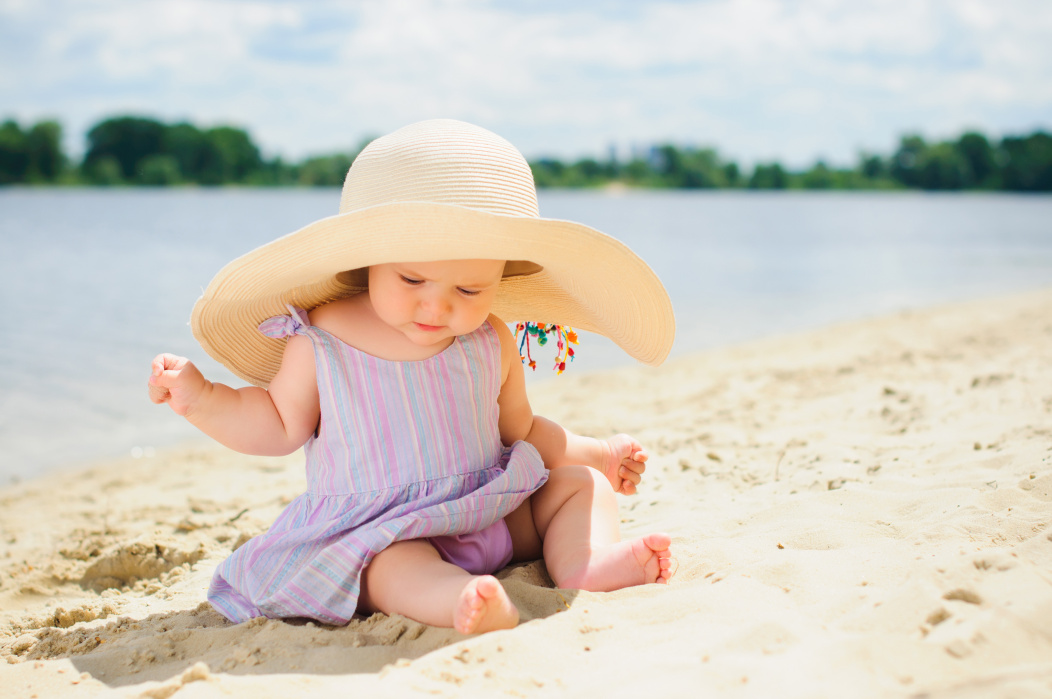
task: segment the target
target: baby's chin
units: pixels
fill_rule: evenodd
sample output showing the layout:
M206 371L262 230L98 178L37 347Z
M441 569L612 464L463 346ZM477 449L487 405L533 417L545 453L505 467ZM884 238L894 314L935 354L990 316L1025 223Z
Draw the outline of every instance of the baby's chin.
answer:
M433 349L437 352L449 346L457 335L451 329L443 327L437 330L422 330L414 327L411 331L403 333L407 340L412 344L418 347L424 348Z

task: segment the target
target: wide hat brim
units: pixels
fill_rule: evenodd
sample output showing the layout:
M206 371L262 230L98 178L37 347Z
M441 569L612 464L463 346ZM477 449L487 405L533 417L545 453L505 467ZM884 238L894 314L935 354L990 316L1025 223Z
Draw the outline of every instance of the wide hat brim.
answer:
M363 291L362 275L347 274L374 264L463 259L489 259L527 261L539 266L540 270L503 278L492 312L506 322L529 321L567 325L607 336L638 361L657 366L668 356L674 338L675 323L671 302L659 279L643 260L614 238L579 223L525 216L508 216L451 204L427 202L398 202L364 208L322 219L261 247L227 264L213 279L195 305L191 316L192 333L208 353L244 381L266 387L280 366L285 341L265 337L257 328L267 318L288 313L288 305L310 310L328 302Z

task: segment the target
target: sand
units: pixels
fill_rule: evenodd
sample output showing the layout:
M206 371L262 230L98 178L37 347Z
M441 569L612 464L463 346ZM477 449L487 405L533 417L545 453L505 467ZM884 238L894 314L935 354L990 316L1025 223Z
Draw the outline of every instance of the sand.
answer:
M659 368L633 368L593 375L574 370L532 390L535 409L584 434L635 433L653 453L641 494L621 499L624 535L667 529L673 536L677 570L672 582L601 594L554 589L541 562L509 568L500 577L524 616L517 629L473 637L377 614L338 628L262 619L233 626L208 607L204 596L212 570L240 541L260 532L304 486L300 455L277 459L245 457L206 445L50 476L0 490L0 693L9 697L407 696L1052 697L1052 290L867 320L676 359Z

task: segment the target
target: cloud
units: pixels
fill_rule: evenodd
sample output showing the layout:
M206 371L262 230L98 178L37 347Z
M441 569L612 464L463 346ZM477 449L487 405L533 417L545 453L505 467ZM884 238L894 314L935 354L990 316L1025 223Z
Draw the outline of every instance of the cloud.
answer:
M765 0L712 0L705 2L581 2L568 4L469 0L390 0L383 2L204 0L15 2L0 2L0 100L21 119L55 115L78 134L100 117L123 112L245 125L269 152L293 157L354 146L364 134L385 132L419 118L450 116L474 121L504 134L529 154L573 155L604 152L608 143L670 141L718 145L727 154L745 161L776 158L801 165L819 156L850 162L858 149L889 150L899 134L913 129L941 138L973 126L993 132L1026 130L1052 122L1052 48L1052 11L1044 0L1002 2L922 0L813 0L804 4Z

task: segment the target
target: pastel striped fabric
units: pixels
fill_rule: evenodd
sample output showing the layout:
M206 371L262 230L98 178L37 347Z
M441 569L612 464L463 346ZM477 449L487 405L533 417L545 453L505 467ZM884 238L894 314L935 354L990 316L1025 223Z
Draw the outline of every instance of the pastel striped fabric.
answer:
M289 504L266 533L248 541L220 565L213 577L207 598L228 619L239 622L255 617L305 617L336 625L347 623L355 613L362 571L375 555L395 541L481 531L506 516L546 481L547 473L535 448L524 441L503 448L497 427L500 368L499 337L488 322L473 333L457 338L449 348L424 361L398 362L379 359L355 349L307 322L306 312L289 307L293 315L272 318L259 327L271 338L303 334L313 340L321 405L320 429L305 445L308 490Z

